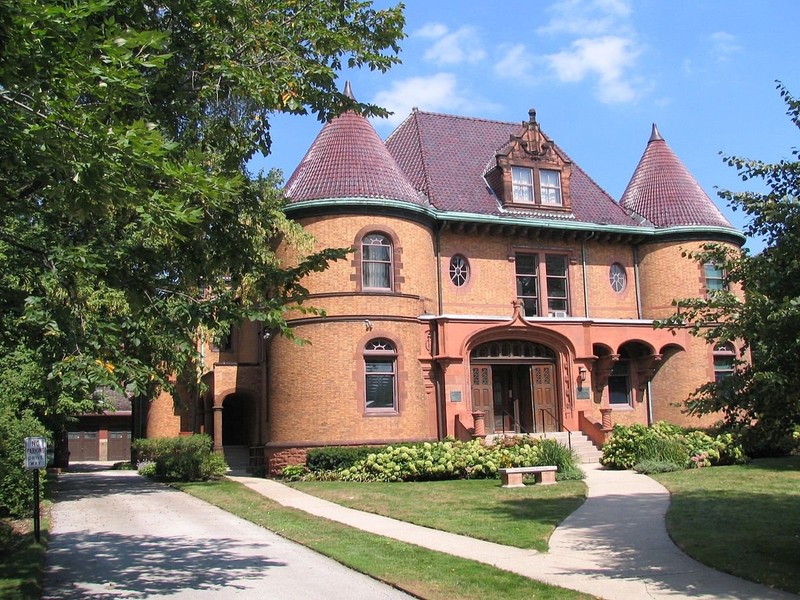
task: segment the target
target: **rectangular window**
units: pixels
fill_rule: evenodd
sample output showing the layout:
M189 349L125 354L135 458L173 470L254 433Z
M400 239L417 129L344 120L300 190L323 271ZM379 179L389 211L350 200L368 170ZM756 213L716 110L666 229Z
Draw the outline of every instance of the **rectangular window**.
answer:
M546 255L545 261L546 267L548 310L548 316L568 316L568 300L567 257L563 255Z
M395 404L395 359L381 359L369 357L365 360L366 374L366 411L392 411L396 409Z
M627 361L618 361L614 366L611 374L608 379L609 403L616 406L626 405L630 404L629 366Z
M530 203L534 203L533 178L533 172L531 168L516 167L512 167L512 190L513 202Z
M516 270L516 290L518 299L523 303L525 316L538 316L565 317L569 316L568 256L561 254L519 254L515 256Z
M710 292L723 290L726 289L724 278L724 273L722 269L714 263L706 263L704 266L704 270L706 290Z
M538 254L518 254L515 259L517 297L523 304L525 316L539 316Z
M541 203L547 205L558 206L562 206L562 201L560 181L560 171L541 169L539 171L540 183Z
M724 343L714 347L713 352L713 362L715 381L718 383L732 375L735 369L735 350L732 344Z

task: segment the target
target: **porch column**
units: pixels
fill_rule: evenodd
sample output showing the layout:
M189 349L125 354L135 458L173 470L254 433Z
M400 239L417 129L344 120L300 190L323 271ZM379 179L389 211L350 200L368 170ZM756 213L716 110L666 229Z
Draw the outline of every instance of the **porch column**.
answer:
M473 419L474 425L473 438L486 438L485 427L485 419L486 413L482 411L471 412Z
M222 423L223 416L222 414L223 406L214 405L213 408L213 418L214 444L213 448L216 453L223 453L222 436L222 430L223 432Z

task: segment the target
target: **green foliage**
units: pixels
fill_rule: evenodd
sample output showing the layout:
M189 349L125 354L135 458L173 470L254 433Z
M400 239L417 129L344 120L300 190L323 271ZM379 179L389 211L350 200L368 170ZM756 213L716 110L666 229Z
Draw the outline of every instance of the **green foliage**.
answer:
M628 426L616 425L612 431L611 439L604 445L601 463L609 468L620 469L638 469L637 465L644 463L667 463L675 465L682 469L690 467L698 467L746 462L747 458L737 437L729 433L723 433L713 437L704 432L696 430L686 430L678 426L664 422L658 422L649 427L638 424Z
M304 475L308 473L308 469L302 465L290 465L283 468L281 472L281 477L287 480L292 481L296 481L301 479Z
M712 261L722 268L729 288L703 297L682 299L676 302L678 309L674 315L657 326L675 328L688 327L691 333L714 344L741 341L741 358L733 375L718 382L711 382L699 388L689 400L688 407L692 414L722 413L727 430L740 435L746 452L752 456L782 455L797 447L792 443L791 432L800 422L800 364L796 359L800 351L800 245L800 197L798 148L792 148L791 158L772 163L732 156L723 156L723 160L737 171L743 181L760 180L765 191L722 191L718 194L735 210L740 210L750 219L744 231L747 235L765 240L765 250L753 256L722 244L709 244L689 256L700 263ZM787 114L795 127L800 127L800 103L781 83L776 86L787 107Z
M213 451L213 442L209 435L194 435L173 438L140 439L133 442L133 450L140 460L138 470L140 474L163 481L201 481L222 477L228 469L223 457Z
M556 465L562 478L574 479L582 478L583 474L578 465L576 455L553 440L542 440L521 436L500 439L494 443L486 444L482 439L463 442L455 440L411 445L388 446L381 450L369 453L367 457L344 469L311 473L306 479L356 481L423 481L477 478L494 478L498 476L498 469L506 467Z
M645 459L633 466L633 470L639 473L646 474L663 473L676 471L685 469L685 466L671 462L654 460L650 459Z
M357 462L366 458L369 454L375 452L377 449L373 447L363 446L332 446L310 449L307 453L306 466L309 470L314 471L339 470L353 466Z
M0 517L9 516L16 517L31 516L33 507L33 481L31 471L25 470L24 437L45 436L45 429L31 414L16 415L8 408L8 400L0 396ZM40 488L43 498L44 484Z
M101 386L132 393L139 400L153 399L160 390L185 389L190 402L199 396L204 367L198 345L246 319L262 322L267 331L292 336L284 314L301 306L308 296L300 280L346 255L344 248L313 251L312 240L284 215L280 172L250 174L246 164L258 152L270 152L270 118L274 113L317 114L323 121L350 108L368 116L386 114L377 105L354 103L337 89L341 69L363 67L384 72L397 62L404 21L401 7L376 10L368 1L294 3L272 0L165 1L154 4L131 0L76 0L72 2L0 0L2 51L0 55L0 327L0 396L11 399L3 420L32 417L52 433L58 466L67 466L66 427L72 416L97 410L102 404L93 394ZM283 265L273 250L278 238L297 247L296 262Z

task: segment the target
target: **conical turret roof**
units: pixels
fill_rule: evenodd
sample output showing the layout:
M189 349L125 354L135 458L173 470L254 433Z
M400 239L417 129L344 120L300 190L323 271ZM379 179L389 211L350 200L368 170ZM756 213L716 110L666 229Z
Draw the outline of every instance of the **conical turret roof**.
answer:
M622 207L643 217L658 227L700 226L734 228L724 216L684 165L667 144L654 124L646 149L620 201Z
M351 198L368 198L397 200L418 204L427 204L426 200L415 191L388 151L375 130L366 118L349 110L325 125L286 184L285 192L291 203L324 199ZM345 94L352 98L349 82L345 89Z

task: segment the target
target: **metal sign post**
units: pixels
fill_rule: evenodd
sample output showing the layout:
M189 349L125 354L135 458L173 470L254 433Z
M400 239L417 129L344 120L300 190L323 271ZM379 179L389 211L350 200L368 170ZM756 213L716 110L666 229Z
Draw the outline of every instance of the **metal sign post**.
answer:
M45 437L26 437L24 441L25 443L25 469L29 470L33 470L33 483L34 505L33 511L34 529L34 534L36 543L40 543L40 510L39 489L40 485L39 476L39 470L47 467L47 443Z

